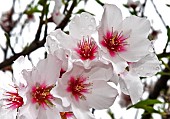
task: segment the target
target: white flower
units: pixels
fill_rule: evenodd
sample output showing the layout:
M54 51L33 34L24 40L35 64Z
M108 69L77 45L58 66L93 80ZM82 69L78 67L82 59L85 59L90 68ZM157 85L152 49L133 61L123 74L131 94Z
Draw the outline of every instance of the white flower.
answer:
M27 84L25 80L22 75L22 70L25 69L32 69L32 65L28 59L28 57L20 56L19 58L15 60L13 66L12 64L13 72L13 77L8 76L7 73L0 72L1 79L0 88L0 95L1 104L0 102L1 107L0 114L0 118L9 119L13 119L17 117L20 117L20 112L24 111L23 108L24 105L26 101L25 90L26 92L26 86Z
M127 17L126 19L122 20L122 14L119 8L118 9L115 5L105 4L104 8L104 12L102 18L101 23L98 30L99 34L99 41L102 48L102 57L107 60L111 61L115 69L118 73L124 71L125 67L129 66L128 65L127 62L136 62L138 61L147 54L148 54L148 50L150 43L148 39L147 39L150 28L150 22L145 18L141 18L134 16Z
M132 72L127 72L125 71L124 73L120 74L120 77L119 82L120 88L123 93L127 95L130 95L131 100L134 105L141 97L143 93L143 85L138 75Z
M161 68L160 66L160 62L157 57L155 53L152 52L150 53L143 58L137 62L130 63L129 65L129 69L130 71L135 73L139 75L141 77L149 77L153 76L158 72L159 72Z
M15 85L16 83L19 87L21 85L26 86L26 82L24 78L23 79L22 70L25 69L29 70L30 69L31 71L32 67L33 67L31 62L29 61L27 56L23 57L25 56L21 56L15 60L12 66L13 70L14 78Z
M60 12L60 9L62 5L62 1L60 0L55 0L55 4L54 9L52 14L52 18L54 22L56 25L60 24L60 23L63 19L65 16L65 15Z
M90 64L92 60L96 60L98 56L98 47L95 41L91 36L96 30L96 24L95 20L92 15L91 15L87 13L83 13L79 15L81 16L76 15L71 21L69 27L69 35L66 34L59 29L56 30L56 31L49 33L51 34L47 37L47 41L46 43L50 50L52 51L62 48L67 51L72 52L67 54L67 55L71 56L72 60L77 61L75 62L80 62L81 65L83 61L85 67L88 68L90 67Z
M149 77L155 75L159 70L160 72L160 63L155 53L151 52L148 54L143 58L137 62L135 62L129 63L128 71L124 71L126 72L120 74L120 78L119 82L121 90L124 94L130 95L131 99L133 104L137 102L141 97L143 93L143 85L139 77Z
M1 75L0 81L1 79L0 88L0 118L3 119L15 119L17 115L18 117L18 113L17 109L18 110L24 105L24 101L22 93L22 91L24 87L22 87L22 89L15 84L14 83L12 80L12 77L6 76L9 75L3 72L0 72L0 77Z
M107 65L101 63L101 62L97 62L99 63L97 64L90 69L85 69L83 66L77 65L74 63L71 71L65 73L60 80L56 83L56 87L53 88L51 92L55 97L60 96L61 99L62 97L63 106L66 107L71 106L71 110L74 114L77 119L92 119L94 118L92 114L89 111L90 108L99 109L106 109L112 105L115 99L118 94L116 90L107 83L112 77L113 79L113 71L112 66L111 64Z
M56 98L54 98L52 94L50 92L53 87L54 87L55 83L59 77L62 62L56 57L51 55L47 55L47 58L39 61L36 67L34 67L31 71L29 70L23 70L23 76L24 78L27 82L27 90L26 94L27 98L27 102L25 106L23 107L24 109L24 111L20 114L29 119L59 119L60 117L59 113L60 109L62 112L62 108L60 105L60 99Z

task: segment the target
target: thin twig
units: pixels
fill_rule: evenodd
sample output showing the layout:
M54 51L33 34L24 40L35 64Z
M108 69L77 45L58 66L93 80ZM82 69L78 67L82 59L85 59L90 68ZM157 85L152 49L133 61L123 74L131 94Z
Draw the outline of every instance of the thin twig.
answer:
M145 0L141 7L141 17L144 17L145 8L146 6L147 0Z
M162 15L160 14L154 2L152 1L154 0L151 0L151 4L152 3L154 8L156 12L160 18L162 22L166 29L167 26L164 20L163 19Z
M23 55L25 55L23 56L28 55L32 52L39 48L44 46L46 39L45 34L44 37L42 40L35 41L35 38L34 40L31 44L22 51L19 53L17 53L4 61L0 63L0 69L4 69L3 68L12 64L14 60L16 60L19 56ZM67 24L69 21L73 10L76 6L77 4L76 0L74 0L69 10L68 11L66 16L63 20L58 26L58 28L64 29ZM47 29L48 28L45 28L45 32Z

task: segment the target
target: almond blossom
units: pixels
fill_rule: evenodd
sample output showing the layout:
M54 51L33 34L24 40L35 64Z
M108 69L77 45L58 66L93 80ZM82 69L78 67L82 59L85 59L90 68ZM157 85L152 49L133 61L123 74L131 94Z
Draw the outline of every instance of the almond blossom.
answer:
M22 87L19 87L13 83L12 79L13 78L6 75L8 74L1 72L0 73L1 77L0 81L1 79L0 88L0 118L7 119L15 119L18 115L18 109L19 109L24 105L24 101L22 93L21 93L23 89L20 88Z
M27 85L25 80L22 75L22 70L25 69L32 69L32 65L28 59L28 57L20 56L16 61L15 59L13 66L12 64L13 70L13 78L12 76L8 76L7 73L0 72L1 77L0 90L0 103L1 107L0 114L0 118L9 119L15 119L16 117L20 118L20 113L22 113L24 104L25 104L26 100L25 92L26 90L26 85Z
M62 107L60 105L61 102L60 99L56 98L50 93L51 89L55 86L55 83L59 77L60 72L61 68L61 63L62 63L57 57L50 55L48 55L47 58L39 61L36 67L32 67L34 68L31 70L23 70L23 76L24 78L27 82L27 92L26 90L27 101L23 109L25 110L20 114L22 115L29 119L51 119L51 118L55 119L59 119L60 117L59 111L62 111Z
M90 64L92 60L97 60L98 54L98 46L95 41L93 37L91 36L96 30L96 24L95 20L92 15L91 15L87 13L83 13L79 15L81 16L76 15L71 21L69 27L69 35L68 35L60 30L61 29L58 29L50 33L50 34L47 38L47 39L46 43L48 48L53 50L57 50L60 48L64 48L62 49L66 50L66 55L71 56L71 59L77 62L82 62L83 62L85 67L87 68L90 67ZM83 63L79 63L81 64Z
M99 40L102 50L102 58L103 58L109 61L113 64L115 70L119 73L123 71L128 66L127 62L136 62L138 61L147 54L148 54L148 51L150 44L149 40L147 38L150 28L150 22L145 18L141 18L134 16L127 17L126 19L122 20L122 14L120 10L117 6L109 4L105 4L104 7L104 12L101 21L98 31L99 35Z
M142 96L144 90L143 89L143 85L140 79L140 77L150 77L154 75L159 71L160 71L160 63L156 55L152 52L151 52L148 54L143 58L137 62L129 63L129 71L125 71L125 72L120 74L120 78L119 82L121 90L124 94L129 95L130 95L131 100L133 104L137 102Z
M60 80L56 83L56 87L54 87L51 91L51 92L55 97L59 97L58 96L62 99L62 103L64 107L69 107L70 105L71 109L67 111L72 111L77 119L93 119L94 117L89 111L90 108L99 109L106 109L112 105L117 95L118 95L117 90L110 86L107 82L108 81L112 78L113 78L112 69L113 71L111 64L107 65L103 64L99 61L98 64L89 69L86 69L82 66L78 65L75 63L73 63L73 67L71 71L65 73Z

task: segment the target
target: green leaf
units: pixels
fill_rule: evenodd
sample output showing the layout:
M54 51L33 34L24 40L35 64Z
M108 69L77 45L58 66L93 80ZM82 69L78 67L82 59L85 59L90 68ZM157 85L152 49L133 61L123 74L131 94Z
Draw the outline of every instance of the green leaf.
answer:
M129 109L133 107L133 108L142 109L143 109L150 113L160 113L160 112L154 109L152 105L157 104L161 104L162 102L158 100L154 99L156 100L150 99L146 99L148 100L143 100L135 104L128 107L127 109Z

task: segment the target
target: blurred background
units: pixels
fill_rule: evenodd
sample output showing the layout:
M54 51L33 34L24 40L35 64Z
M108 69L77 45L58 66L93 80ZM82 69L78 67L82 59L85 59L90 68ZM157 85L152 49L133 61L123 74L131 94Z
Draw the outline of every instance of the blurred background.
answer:
M154 76L149 78L141 78L144 85L144 93L142 98L140 102L132 106L131 107L131 102L130 97L121 93L111 108L106 110L94 111L96 119L160 119L170 119L170 52L170 0L141 0L137 1L125 0L5 0L1 0L0 9L0 70L4 72L7 75L12 75L13 70L11 66L14 60L16 60L19 56L23 55L27 55L34 65L41 59L45 58L46 54L46 51L44 47L44 44L46 40L46 36L52 31L58 28L60 28L68 34L68 26L70 19L74 16L83 12L87 12L93 15L99 24L103 11L103 4L106 3L115 4L122 10L123 18L125 18L130 15L135 15L141 17L145 17L150 20L151 24L151 28L150 33L148 37L152 42L154 46L154 51L157 55L160 61L161 65L161 71ZM0 79L2 78L0 75Z

